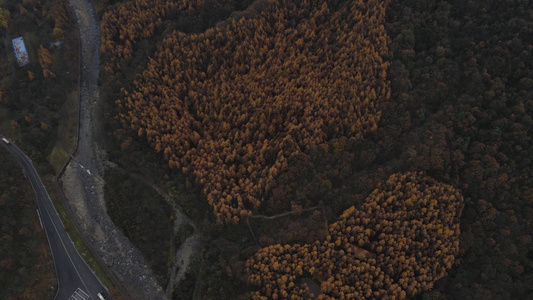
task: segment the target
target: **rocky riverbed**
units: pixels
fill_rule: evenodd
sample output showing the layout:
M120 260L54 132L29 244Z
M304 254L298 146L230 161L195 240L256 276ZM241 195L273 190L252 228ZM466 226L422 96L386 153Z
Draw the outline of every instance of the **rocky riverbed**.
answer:
M60 179L68 204L73 212L73 217L86 237L92 244L107 266L129 291L133 295L139 299L170 299L172 286L178 283L185 271L190 257L200 242L197 234L192 235L177 252L173 264L169 270L171 280L165 291L157 282L153 273L140 252L124 235L114 224L106 212L104 193L104 167L110 165L107 161L105 151L98 145L102 122L101 104L99 100L98 78L99 66L99 51L100 39L98 29L98 24L92 4L89 0L69 0L78 21L81 45L80 104L80 121L78 136L78 146L70 162L66 167ZM178 207L174 205L173 207L176 218L175 228L179 226L179 222L190 222L189 218L182 217Z

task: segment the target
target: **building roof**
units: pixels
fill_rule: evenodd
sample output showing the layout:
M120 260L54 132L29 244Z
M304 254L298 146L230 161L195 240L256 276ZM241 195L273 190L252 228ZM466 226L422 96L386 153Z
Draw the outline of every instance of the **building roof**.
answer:
M24 43L23 38L24 37L19 37L12 40L13 46L17 59L19 66L23 66L29 63L29 56Z

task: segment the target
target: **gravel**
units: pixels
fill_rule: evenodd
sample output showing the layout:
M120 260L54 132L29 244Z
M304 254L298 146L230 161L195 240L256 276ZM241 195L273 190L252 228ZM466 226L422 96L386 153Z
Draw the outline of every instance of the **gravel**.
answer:
M91 242L107 266L137 299L169 299L158 284L152 271L141 254L113 223L107 214L104 197L104 184L103 175L106 156L94 137L101 131L101 105L99 101L99 92L97 84L99 60L99 48L100 42L97 23L92 3L88 0L69 0L71 7L75 12L79 27L81 43L81 55L80 124L78 138L78 146L73 158L67 166L60 180L62 184L69 205L74 213L74 219L79 225L87 239Z

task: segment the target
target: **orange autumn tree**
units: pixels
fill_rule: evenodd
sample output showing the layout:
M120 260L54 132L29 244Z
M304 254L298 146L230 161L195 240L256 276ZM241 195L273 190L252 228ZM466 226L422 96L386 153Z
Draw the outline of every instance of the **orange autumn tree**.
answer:
M463 199L460 193L451 186L437 182L421 173L396 173L371 193L359 208L351 207L340 216L339 220L329 226L329 234L325 240L303 245L273 245L260 250L245 263L249 281L261 287L261 291L255 294L254 299L305 299L312 296L319 299L402 299L431 289L435 281L444 277L453 264L459 250L459 219L463 206ZM313 296L308 283L311 279L318 287Z
M338 137L362 138L366 133L376 130L381 114L380 105L390 96L390 88L386 78L387 63L383 58L387 51L387 37L384 26L385 9L388 1L338 1L275 0L265 2L265 7L254 17L230 21L227 25L210 29L201 34L172 33L162 41L147 68L135 82L132 91L123 90L123 97L117 101L123 123L145 138L157 152L162 152L172 168L180 169L202 189L219 222L235 223L257 210L275 185L277 176L286 169L291 158L307 152L310 148Z
M44 78L55 78L55 74L51 71L52 59L52 55L49 50L41 45L37 51L38 53L38 58L40 66L41 66Z
M178 1L170 0L131 0L114 7L103 15L100 27L101 35L101 41L100 51L110 60L103 66L106 72L111 73L120 68L119 60L124 59L130 59L134 51L134 44L140 39L152 37L159 26L163 25L163 18L171 9L176 8L183 10L188 9L196 5L197 0L182 0Z

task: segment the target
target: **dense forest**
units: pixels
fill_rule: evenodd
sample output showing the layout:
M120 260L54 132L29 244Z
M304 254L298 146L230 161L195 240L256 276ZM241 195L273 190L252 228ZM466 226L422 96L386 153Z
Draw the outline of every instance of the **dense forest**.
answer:
M103 91L108 105L110 136L116 139L115 153L135 152L143 142L159 153L172 169L187 176L186 188L202 193L220 227L207 227L217 232L205 254L211 269L190 274L202 278L189 288L208 285L202 295L205 299L265 298L306 298L333 299L418 297L432 299L521 299L533 297L533 246L531 237L533 212L533 166L530 158L533 123L533 69L531 55L533 48L533 12L528 1L303 1L255 1L239 7L235 1L160 1L134 0L123 2L115 1L102 12ZM286 217L260 223L258 216L292 212ZM302 214L303 209L317 207L312 213ZM235 280L257 287L246 286L239 288ZM211 12L222 7L218 15Z
M22 173L22 168L12 156L4 148L0 147L0 196L0 287L0 299L52 299L56 291L56 279L52 260L44 234L40 226L36 211L35 197L30 185L25 179Z
M2 35L1 51L5 54L0 57L0 126L3 134L18 142L27 154L38 162L50 162L54 167L63 162L56 162L62 157L50 155L61 152L67 155L75 137L66 129L73 124L65 125L67 121L74 122L68 112L75 106L78 77L72 75L78 73L78 44L76 23L71 14L66 0L39 1L35 0L24 1L6 0L1 2L1 9L7 11L5 27L0 27ZM23 36L30 63L19 68L13 49L11 39ZM55 141L65 139L68 143L56 147Z
M403 299L431 289L435 281L446 275L446 270L452 267L455 258L459 253L459 219L463 206L463 199L459 192L450 186L438 183L422 174L409 173L405 174L393 174L384 184L373 191L359 208L352 206L341 215L338 221L329 226L329 233L325 240L303 245L273 245L262 249L246 262L251 282L262 287L265 297L258 293L254 295L254 299L277 299L281 298L300 299L314 298L325 299ZM313 280L319 280L319 286Z
M29 0L25 1L11 0L2 0L0 4L0 53L0 132L14 142L27 153L42 174L51 174L55 171L49 166L64 163L52 155L56 146L56 141L60 140L58 148L67 153L71 144L60 144L65 140L73 141L74 135L67 136L65 123L68 118L68 109L65 104L70 99L76 101L77 76L71 76L78 73L78 48L77 31L66 0L51 0L47 1ZM30 185L23 176L22 168L4 147L0 148L0 299L53 299L57 290L57 282L49 246L38 219L36 209L35 195ZM29 57L29 64L22 66L18 65L11 40L18 37L23 37Z
M277 207L276 203L285 202L284 189L272 194L278 175L286 170L294 159L306 155L308 150L342 135L361 139L364 133L375 130L380 116L380 106L389 92L386 76L387 63L380 58L387 52L386 36L383 24L385 4L377 1L355 2L349 6L331 2L316 3L291 1L281 5L268 4L256 18L235 20L228 26L209 30L199 35L174 32L162 41L147 68L135 82L133 91L123 90L124 98L118 101L119 109L128 110L119 117L141 136L145 136L157 152L162 152L172 168L178 168L193 179L197 186L203 189L219 222L235 223L263 206ZM122 55L111 51L110 56L128 58L129 49ZM119 33L119 40L127 33ZM125 41L134 40L134 35Z

